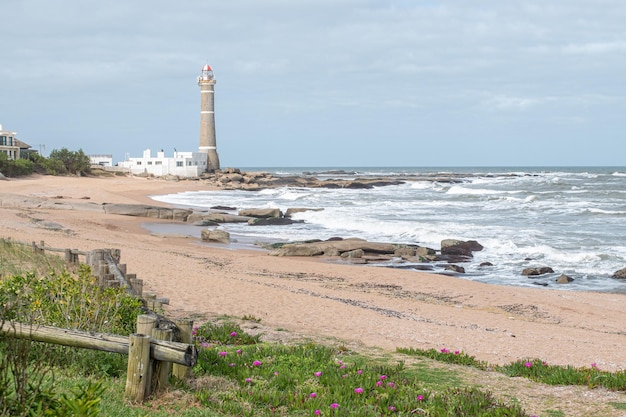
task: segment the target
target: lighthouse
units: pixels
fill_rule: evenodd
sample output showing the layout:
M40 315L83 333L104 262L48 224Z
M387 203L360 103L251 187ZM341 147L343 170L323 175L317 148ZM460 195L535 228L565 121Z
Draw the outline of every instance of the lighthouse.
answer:
M201 75L196 79L200 88L201 97L200 128L199 151L207 154L207 171L212 172L220 169L220 165L216 145L215 117L214 110L214 86L216 82L211 66L207 64L202 67Z

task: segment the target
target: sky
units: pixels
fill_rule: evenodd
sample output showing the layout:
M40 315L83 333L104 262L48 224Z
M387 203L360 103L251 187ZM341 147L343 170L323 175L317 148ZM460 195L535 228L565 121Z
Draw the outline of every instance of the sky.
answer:
M200 95L196 79L205 63L211 64L215 75L215 112L218 152L222 167L491 166L626 166L626 3L622 0L449 0L240 0L164 1L21 0L0 2L0 124L46 156L54 149L82 150L88 154L112 154L115 162L142 155L143 149L163 150L168 157L177 151L196 151L199 145Z

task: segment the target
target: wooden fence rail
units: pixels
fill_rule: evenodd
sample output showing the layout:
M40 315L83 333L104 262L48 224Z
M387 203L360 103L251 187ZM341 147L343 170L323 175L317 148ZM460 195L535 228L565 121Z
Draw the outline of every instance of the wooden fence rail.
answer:
M49 326L17 323L4 323L0 328L0 333L8 337L24 339L79 348L91 349L122 354L129 354L129 337L66 329ZM156 360L174 363L190 367L196 366L198 352L196 346L189 344L155 339L151 339L150 344L151 358Z

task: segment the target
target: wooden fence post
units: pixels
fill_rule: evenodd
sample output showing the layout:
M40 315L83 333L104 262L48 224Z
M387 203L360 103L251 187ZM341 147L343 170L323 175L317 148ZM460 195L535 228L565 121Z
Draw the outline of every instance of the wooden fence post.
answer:
M154 360L153 363L153 374L151 391L154 393L164 390L169 386L169 378L171 374L172 364L173 363L164 361ZM153 338L157 340L172 341L172 329L163 329L155 328L153 331Z
M175 323L178 328L180 332L180 342L188 344L192 344L193 342L192 327L193 329L193 321L189 320L176 320ZM172 369L172 375L180 380L184 380L188 378L191 372L191 368L183 366L177 364L173 364Z
M125 391L125 398L134 403L139 403L143 402L149 392L150 375L151 371L150 354L150 335L138 334L131 334L129 338L129 347L127 377Z

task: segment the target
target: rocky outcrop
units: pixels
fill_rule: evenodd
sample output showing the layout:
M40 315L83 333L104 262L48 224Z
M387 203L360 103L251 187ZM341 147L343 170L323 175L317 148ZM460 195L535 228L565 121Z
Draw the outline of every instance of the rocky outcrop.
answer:
M223 230L217 229L212 230L201 230L201 238L203 241L219 243L227 244L230 243L230 234Z
M362 239L352 238L353 239L319 241L306 243L294 243L286 244L270 252L270 255L277 256L312 256L321 255L325 253L337 253L339 256L345 252L355 251L359 249L363 251L363 254L387 254L392 255L396 249L396 245L385 243L369 242ZM316 255L303 255L306 253L313 253Z
M284 216L281 210L277 208L252 208L250 209L245 209L239 210L239 216L244 216L258 218L280 218Z
M612 278L619 279L626 279L626 268L623 268L623 269L616 271L612 276Z
M484 247L476 241L472 240L468 241L464 241L453 239L446 239L441 241L441 254L444 255L460 256L469 257L473 257L472 252L477 251L481 251Z
M203 222L226 223L245 223L252 219L252 217L242 216L231 214L219 212L193 212L187 217L187 222L194 223Z
M522 275L527 276L535 276L542 275L550 273L554 273L553 269L549 267L535 267L533 268L526 268L522 271Z
M136 204L103 204L104 213L131 216L166 219L181 221L187 221L188 217L192 212L193 210L173 208L167 208L155 206Z
M445 266L444 270L452 271L458 273L463 274L465 273L465 269L464 267L452 264L450 265Z

